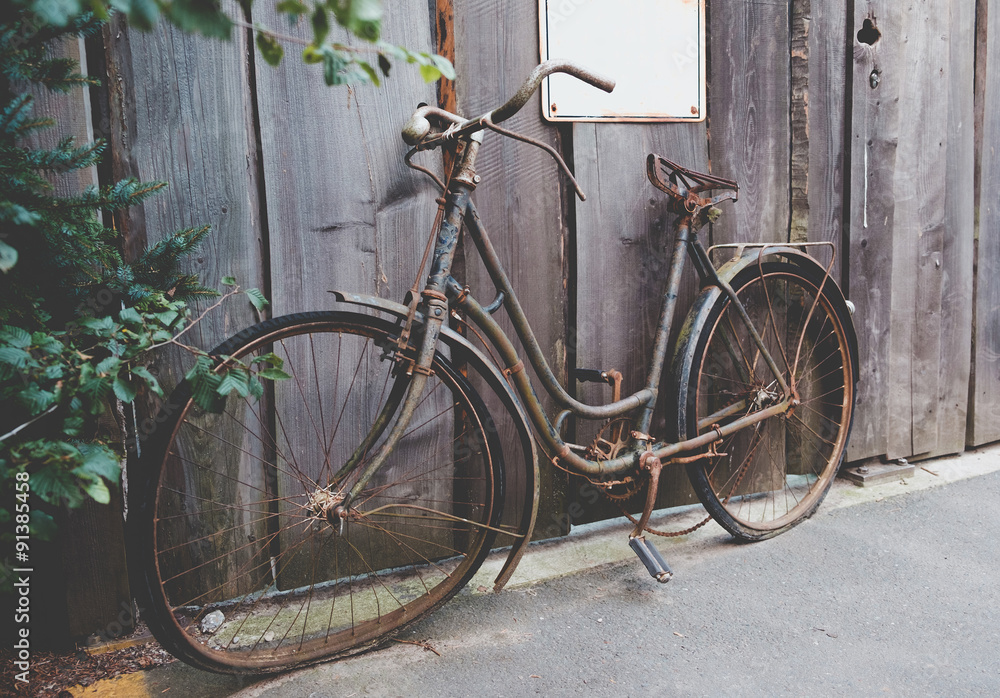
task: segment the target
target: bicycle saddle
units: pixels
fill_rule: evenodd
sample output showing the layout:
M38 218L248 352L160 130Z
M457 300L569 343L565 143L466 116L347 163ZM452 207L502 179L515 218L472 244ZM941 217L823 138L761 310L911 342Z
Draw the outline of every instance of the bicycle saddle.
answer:
M688 169L652 152L647 158L647 175L650 182L659 189L679 200L687 199L690 194L697 194L715 189L730 190L738 194L739 186L736 181ZM734 196L725 198L737 198Z

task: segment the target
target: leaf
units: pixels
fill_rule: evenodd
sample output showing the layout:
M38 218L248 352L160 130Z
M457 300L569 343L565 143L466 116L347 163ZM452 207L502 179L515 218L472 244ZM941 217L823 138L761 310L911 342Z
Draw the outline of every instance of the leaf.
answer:
M436 54L431 54L430 58L434 65L446 79L453 80L456 78L456 74L453 64L446 58Z
M255 307L257 311L262 311L269 303L263 293L258 288L251 288L253 289L248 289L244 292L250 300L251 304Z
M311 22L313 30L313 44L317 46L322 46L329 33L330 28L325 7L321 4L316 6L311 18Z
M124 403L131 403L135 398L137 394L137 390L125 379L120 374L114 379L113 386L113 390L116 397Z
M372 84L373 83L377 88L381 85L378 73L375 70L368 62L358 60L356 63L365 73Z
M250 392L248 374L242 369L238 368L234 368L225 375L216 390L221 395L228 395L234 391L239 395L244 398L249 396Z
M199 356L192 368L185 374L185 379L189 381L195 381L199 376L211 371L212 365L211 359L207 356Z
M75 483L76 478L68 471L62 468L51 465L47 465L32 473L31 480L31 486L32 492L45 502L56 505L65 503L72 508L79 506L83 500ZM79 452L68 445L59 443L58 446L65 446L71 449L71 454L79 457Z
M103 479L98 478L83 481L83 486L85 491L92 499L101 504L108 504L110 501L110 492Z
M136 366L131 369L133 375L145 381L152 392L158 396L164 397L164 393L156 377L144 366Z
M309 64L316 64L320 63L324 60L322 51L313 46L309 45L303 51L302 58L304 63Z
M273 36L258 31L256 38L256 44L265 62L272 66L279 66L284 54L284 49ZM228 286L233 286L236 282L234 277L228 276L223 278L222 283Z
M264 388L261 382L255 378L252 377L249 381L249 391L251 395L255 398L259 400L263 396L264 392Z
M5 326L0 332L0 341L15 347L23 349L29 347L32 343L32 335L27 331L21 328L13 326Z
M379 68L385 77L389 77L390 72L391 68L391 63L384 53L379 52L378 57L378 62Z
M9 365L17 369L23 368L31 358L30 354L22 349L14 347L0 347L0 363Z
M16 265L18 258L18 253L15 248L4 242L0 241L0 272L5 273L9 271Z
M44 390L37 384L31 384L24 390L19 393L18 397L31 416L39 415L56 402L57 396L55 392Z
M80 14L83 10L79 0L35 0L31 4L32 11L45 23L63 27L69 23L70 19ZM10 12L10 9L5 9L5 12Z
M268 363L277 368L282 368L284 364L283 359L273 352L269 352L256 358L251 361L251 364Z
M344 56L339 52L328 46L323 46L322 49L324 76L325 83L330 86L346 84L342 74L348 63Z
M426 83L431 83L436 81L442 77L441 71L433 65L421 64L419 68L421 76Z
M226 276L221 279L221 284L228 286L236 286L236 281L235 277L231 276ZM260 39L261 35L258 35L258 42Z
M119 456L106 445L99 443L81 443L77 447L83 458L83 462L79 469L85 473L103 478L116 485L121 477L121 466Z
M261 378L272 380L286 380L292 377L279 368L271 367L259 371L258 376Z
M143 325L143 317L133 308L123 308L119 314L119 322L126 323L132 325Z
M30 526L31 534L34 538L47 541L52 540L57 531L57 526L54 518L50 515L36 508L31 511L30 518Z
M159 7L154 0L112 0L111 6L126 14L129 20L129 24L143 31L149 31L152 29L159 17Z
M103 376L108 376L116 374L122 362L119 358L112 356L106 358L99 362L95 368L97 374Z
M282 0L276 4L275 8L277 12L290 15L292 20L308 12L308 6L298 0Z
M196 31L209 37L229 39L233 23L222 11L217 0L174 0L169 5L165 5L168 16L178 27L187 31Z
M115 332L118 328L112 317L108 316L104 316L99 318L91 317L82 318L79 322L80 325L92 331L98 336L109 336Z
M337 19L339 23L358 37L371 42L377 41L380 36L382 13L382 5L381 0L351 0L340 7L336 12Z

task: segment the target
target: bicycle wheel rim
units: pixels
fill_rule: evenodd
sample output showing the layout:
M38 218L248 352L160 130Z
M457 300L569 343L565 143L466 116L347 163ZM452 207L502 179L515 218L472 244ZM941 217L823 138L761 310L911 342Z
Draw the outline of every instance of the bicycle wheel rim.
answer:
M850 430L854 397L854 380L843 310L825 289L822 277L790 264L768 263L748 269L732 283L798 403L782 416L771 418L727 437L716 448L719 454L688 465L689 475L706 508L733 535L750 541L775 536L811 516L827 493L842 460ZM688 436L692 436L780 401L780 390L727 296L719 298L697 344L697 359L688 396Z
M244 360L272 352L282 357L289 380L269 382L256 408L240 397L218 416L202 414L180 387L182 406L170 428L147 491L146 534L152 543L145 567L155 626L171 651L201 668L233 673L262 673L347 655L373 648L460 590L487 554L502 510L502 458L488 411L462 377L441 357L400 447L357 499L343 536L328 523L328 512L317 514L317 496L350 488L351 476L329 489L321 486L351 454L396 383L386 349L393 341L393 325L362 316L319 313L266 322L212 353ZM221 467L206 443L228 452ZM331 364L351 380L330 380ZM212 629L209 615L222 613L222 626ZM362 466L378 448L380 439L367 449ZM205 429L203 419L216 419L213 429ZM321 407L320 395L328 398L336 404ZM328 360L336 343L338 362ZM300 403L295 420L289 405Z

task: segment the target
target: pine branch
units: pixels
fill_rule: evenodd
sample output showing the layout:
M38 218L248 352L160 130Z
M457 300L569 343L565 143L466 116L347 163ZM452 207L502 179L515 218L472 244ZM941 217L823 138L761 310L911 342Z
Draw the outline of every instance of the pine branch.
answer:
M74 141L73 137L66 137L54 148L50 150L37 150L28 152L25 159L27 165L44 171L61 172L85 168L95 164L99 161L105 149L105 141L98 140L78 148L73 147Z

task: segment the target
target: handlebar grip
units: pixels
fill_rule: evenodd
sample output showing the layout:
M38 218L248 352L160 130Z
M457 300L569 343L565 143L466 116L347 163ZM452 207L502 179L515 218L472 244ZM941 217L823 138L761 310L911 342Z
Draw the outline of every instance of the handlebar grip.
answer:
M612 92L616 84L613 79L597 74L572 61L553 59L542 63L534 69L513 97L500 107L492 112L491 118L494 123L498 123L509 118L519 111L538 88L543 79L554 73L560 72L568 74L608 93Z

